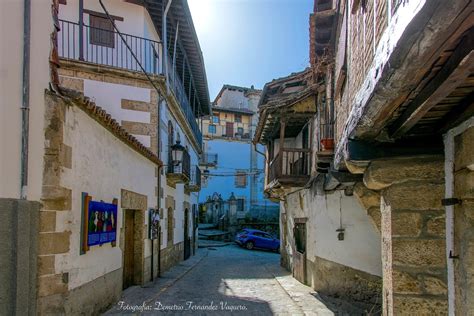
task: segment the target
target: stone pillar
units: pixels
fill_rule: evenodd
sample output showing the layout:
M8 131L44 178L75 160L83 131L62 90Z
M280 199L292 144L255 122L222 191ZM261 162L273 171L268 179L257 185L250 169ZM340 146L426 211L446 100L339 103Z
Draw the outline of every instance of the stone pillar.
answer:
M454 255L459 256L459 259L454 260L455 296L455 310L457 315L474 315L474 207L474 127L471 127L465 131L454 139L455 149L454 153L455 157L454 162L454 197L462 200L462 203L455 205L454 214L455 214L454 227Z
M441 201L444 197L444 158L439 156L422 156L393 159L375 160L369 166L364 175L364 183L368 189L378 191L381 197L380 201L383 275L383 315L396 315L447 314L447 304L445 232L445 213Z

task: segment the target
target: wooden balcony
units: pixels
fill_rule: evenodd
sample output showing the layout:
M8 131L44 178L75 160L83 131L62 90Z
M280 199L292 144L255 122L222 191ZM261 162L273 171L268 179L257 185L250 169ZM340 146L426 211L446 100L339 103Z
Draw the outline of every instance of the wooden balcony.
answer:
M185 185L185 192L189 194L191 192L199 192L201 189L201 171L199 167L200 166L194 166L191 171L191 177L189 183Z
M177 165L172 164L172 159L169 160L167 171L167 182L169 186L174 187L179 183L188 184L191 178L191 173L190 156L186 149L183 153L183 157L181 162Z
M269 164L268 169L267 189L275 187L302 187L310 180L311 153L310 149L284 148L275 157Z

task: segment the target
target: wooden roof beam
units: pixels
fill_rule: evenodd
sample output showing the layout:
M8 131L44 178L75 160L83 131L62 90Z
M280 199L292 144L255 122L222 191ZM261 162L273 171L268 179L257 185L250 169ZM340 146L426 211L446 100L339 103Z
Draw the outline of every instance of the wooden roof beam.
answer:
M390 136L393 138L399 138L407 132L433 107L445 98L457 87L462 84L465 79L472 73L474 73L474 52L473 35L468 35L457 47L447 62L434 78L425 86L398 119L395 121L390 130Z

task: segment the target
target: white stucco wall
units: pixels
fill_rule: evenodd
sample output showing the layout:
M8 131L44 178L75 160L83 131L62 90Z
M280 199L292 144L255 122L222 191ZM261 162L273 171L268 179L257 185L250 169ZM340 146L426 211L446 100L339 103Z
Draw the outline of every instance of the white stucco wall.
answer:
M371 220L354 196L345 196L342 191L324 195L317 195L309 190L304 190L288 196L287 204L281 203L282 211L287 213L287 230L290 237L288 241L292 242L292 231L295 217L307 217L306 229L307 233L307 259L315 262L315 256L381 277L382 272L381 261L381 241L380 236ZM340 226L340 221L345 231L345 237L343 241L338 240L336 231ZM293 250L291 246L287 244L287 251L291 254Z
M223 107L226 108L242 108L249 109L249 104L248 100L245 96L243 91L233 90L226 89L218 100L216 100L217 106Z
M158 41L160 39L152 23L149 15L145 8L142 6L126 2L122 0L102 0L107 9L109 14L123 18L123 21L115 21L116 25L121 32ZM79 19L79 0L68 0L66 5L60 5L59 15L60 19L77 23ZM95 11L101 13L105 13L98 0L84 0L84 9ZM89 14L85 13L84 16L84 23L89 26Z
M57 255L55 264L56 272L69 272L69 289L72 289L122 267L122 251L120 247L120 230L123 225L123 211L120 207L121 189L129 190L144 195L148 196L148 207L155 207L156 201L154 189L156 185L155 170L156 165L126 145L82 111L76 107L70 107L66 114L64 143L72 147L72 169L63 169L61 186L72 189L72 211L62 211L57 214L56 231L71 231L70 244L70 252L62 255ZM81 192L87 192L95 201L102 200L109 203L116 197L119 201L119 206L117 224L117 247L112 247L110 243L102 246L93 246L85 255L80 255L81 207ZM150 240L146 239L145 244L145 258L150 255ZM148 218L146 214L145 222L148 226Z
M90 80L84 80L84 94L92 99L120 123L124 121L147 123L149 124L151 118L150 113L147 112L124 109L121 106L122 99L146 102L150 102L151 96L151 90L149 89L130 86L126 85L109 83ZM147 147L151 147L151 137L144 135L134 135L138 139Z
M20 163L21 129L22 85L23 57L23 1L0 1L0 64L0 197L20 198ZM27 193L29 200L39 200L41 194L44 136L43 130L44 96L44 89L48 88L49 76L49 68L50 34L52 30L51 7L51 0L37 0L31 2L31 56L30 79L30 114L29 153L30 157L28 166L29 172L29 185Z

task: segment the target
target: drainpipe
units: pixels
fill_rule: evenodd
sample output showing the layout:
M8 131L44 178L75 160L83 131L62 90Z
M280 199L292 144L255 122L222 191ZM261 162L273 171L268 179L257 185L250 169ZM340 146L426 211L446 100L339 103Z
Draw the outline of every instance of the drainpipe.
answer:
M28 179L28 160L29 138L29 99L30 89L29 85L30 77L30 41L31 33L30 35L31 25L31 0L24 0L24 15L23 50L23 67L22 90L22 105L21 109L22 113L22 125L21 148L21 179L20 184L21 191L20 195L21 199L27 199Z
M165 9L163 14L162 25L163 47L163 68L165 72L166 83L167 89L167 93L169 93L169 80L168 73L169 75L168 62L168 49L167 44L168 46L167 37L167 15L169 11L170 7L172 3L172 0L168 0L168 2Z
M83 1L85 0L79 0L79 22L78 20L79 28L79 33L78 31L79 37L79 60L83 61L84 59L84 51L83 46L84 38L83 33L84 27L83 16L84 8Z
M447 267L448 289L448 311L450 316L455 316L455 288L454 265L455 256L454 227L454 205L448 205L445 207L446 227L446 247ZM467 129L474 126L474 117L472 117L460 125L450 130L444 135L445 155L445 198L450 199L454 197L454 149L454 138L458 135L462 133Z
M160 94L158 94L157 115L157 155L161 162L160 142L161 144L161 99ZM157 270L158 277L161 277L161 221L164 219L160 217L160 220L158 234L158 272ZM160 165L158 168L157 186L158 186L157 203L158 213L161 209L161 171L164 165Z

